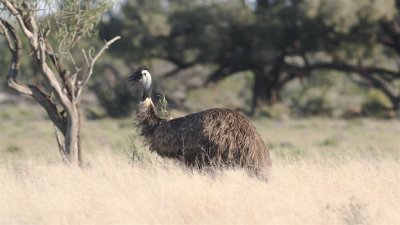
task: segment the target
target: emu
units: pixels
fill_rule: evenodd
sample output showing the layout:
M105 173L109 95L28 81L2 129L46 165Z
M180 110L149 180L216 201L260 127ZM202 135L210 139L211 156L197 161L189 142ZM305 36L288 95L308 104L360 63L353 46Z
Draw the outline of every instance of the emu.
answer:
M140 134L151 151L157 152L160 156L174 158L184 162L187 166L200 168L210 166L239 166L244 168L250 176L254 176L262 180L267 180L271 164L270 153L261 137L249 120L242 115L229 109L216 108L187 115L183 117L172 119L163 119L158 116L154 105L151 99L152 89L152 77L146 67L139 67L128 79L128 81L140 83L143 88L143 92L142 99L138 106L136 113L136 119Z

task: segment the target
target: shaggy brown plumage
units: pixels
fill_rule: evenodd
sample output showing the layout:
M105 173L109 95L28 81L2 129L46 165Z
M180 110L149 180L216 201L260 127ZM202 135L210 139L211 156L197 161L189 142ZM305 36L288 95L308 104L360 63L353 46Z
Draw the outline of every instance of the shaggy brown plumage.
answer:
M140 131L151 151L156 151L159 155L174 158L181 160L189 166L197 166L201 167L210 165L213 166L240 166L246 169L252 175L254 175L261 179L266 180L268 176L271 165L270 153L265 144L253 125L242 115L236 112L226 109L212 109L192 114L179 118L168 120L162 119L157 116L154 105L150 98L146 98L138 105L136 116Z
M156 151L159 155L179 159L184 162L189 166L196 166L200 167L209 166L239 166L244 167L247 171L261 179L267 179L271 163L270 154L263 141L253 125L243 115L227 109L212 109L192 114L179 118L168 120L162 119L156 114L155 107L151 99L152 81L151 76L146 67L140 67L137 71L130 76L127 80L142 84L143 90L142 102L138 106L136 117L140 131L151 151Z

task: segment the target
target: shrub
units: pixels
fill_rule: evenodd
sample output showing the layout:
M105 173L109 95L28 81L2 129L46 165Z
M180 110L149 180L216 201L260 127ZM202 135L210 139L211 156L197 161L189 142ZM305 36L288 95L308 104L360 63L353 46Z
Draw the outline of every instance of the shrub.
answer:
M269 106L267 106L262 109L260 114L261 116L265 115L273 119L284 120L289 118L290 116L290 111L289 107L282 103L276 103L276 104Z
M370 116L382 118L385 118L390 117L390 109L392 108L392 104L386 95L385 95L380 91L375 89L371 89L368 93L365 100L362 105L362 111L365 115Z
M333 72L320 72L311 74L311 76L301 81L297 80L288 84L283 91L283 95L284 99L290 99L287 102L291 110L293 115L300 117L306 116L327 116L331 117L356 116L361 113L360 107L361 108L364 93L363 89L351 82L347 75Z
M104 76L95 80L94 84L91 88L95 94L101 106L107 113L110 117L117 118L126 117L131 115L137 102L133 92L129 87L129 83L123 80L122 76L115 70L110 65L108 69L106 64Z

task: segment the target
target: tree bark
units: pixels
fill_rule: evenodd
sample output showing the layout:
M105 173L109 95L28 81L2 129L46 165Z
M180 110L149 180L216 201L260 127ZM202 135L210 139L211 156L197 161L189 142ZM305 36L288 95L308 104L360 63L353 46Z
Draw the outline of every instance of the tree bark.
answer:
M253 94L252 105L251 114L254 115L259 108L265 105L271 105L280 101L281 100L280 95L281 87L278 83L278 82L273 79L267 75L256 71L255 76L253 90Z
M78 107L74 107L74 108L70 114L68 114L67 119L67 128L65 138L65 153L67 154L66 158L67 158L69 163L79 166L81 163L81 159L80 138L80 118L79 111Z
M49 117L55 126L56 131L55 134L58 145L63 161L70 164L81 165L81 153L80 134L81 124L79 107L83 90L92 75L94 66L97 60L104 51L114 42L121 37L116 37L108 41L93 58L91 50L88 54L83 49L83 55L88 68L88 72L83 80L77 80L76 78L80 69L75 64L75 73L71 75L64 65L61 58L55 54L52 47L47 39L47 34L43 35L43 33L34 10L19 8L13 1L5 0L0 1L10 13L17 21L24 35L29 42L33 54L46 82L46 91L42 91L39 87L32 85L20 83L17 79L21 62L22 50L22 43L20 38L14 27L0 16L0 35L4 36L9 49L12 54L12 58L9 71L7 78L8 82L8 86L20 93L33 97L46 111ZM47 64L49 57L54 67ZM60 113L58 108L63 109ZM54 101L54 96L57 101Z

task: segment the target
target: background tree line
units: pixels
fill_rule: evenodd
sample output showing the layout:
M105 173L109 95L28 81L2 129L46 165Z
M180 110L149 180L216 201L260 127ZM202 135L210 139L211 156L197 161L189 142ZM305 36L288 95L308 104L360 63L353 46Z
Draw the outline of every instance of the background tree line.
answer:
M240 76L250 81L247 90L250 96L244 103L243 109L252 114L273 108L282 104L305 115L324 114L337 106L326 102L325 95L330 88L332 92L341 92L340 87L351 84L352 92L362 96L366 99L356 114L365 114L366 110L381 110L386 115L394 115L400 108L399 80L400 28L400 0L361 0L357 1L303 0L259 0L255 1L233 0L188 1L183 0L130 0L120 2L119 7L107 14L100 28L98 44L117 35L123 38L110 48L111 56L105 57L100 62L99 72L104 76L97 76L91 87L108 114L115 117L130 115L134 105L134 94L123 79L132 69L140 64L149 64L157 75L158 85L163 89L171 105L181 109L185 108L186 93L194 89L206 87L230 78ZM184 93L178 99L172 90L179 90ZM336 98L344 97L339 93ZM87 41L93 43L93 38Z

